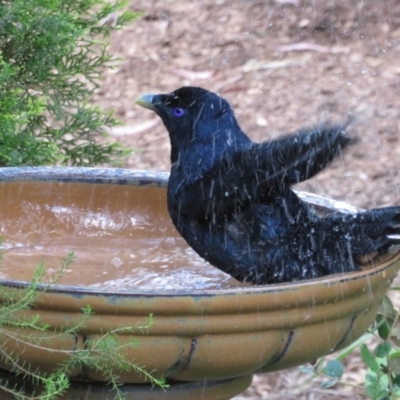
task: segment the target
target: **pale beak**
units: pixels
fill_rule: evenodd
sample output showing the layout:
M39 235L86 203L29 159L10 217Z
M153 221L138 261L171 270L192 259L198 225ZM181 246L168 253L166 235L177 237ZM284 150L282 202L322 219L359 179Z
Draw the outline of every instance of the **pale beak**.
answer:
M141 96L135 100L135 103L145 108L149 109L153 111L156 111L156 107L154 106L153 102L155 95L151 94L146 94Z

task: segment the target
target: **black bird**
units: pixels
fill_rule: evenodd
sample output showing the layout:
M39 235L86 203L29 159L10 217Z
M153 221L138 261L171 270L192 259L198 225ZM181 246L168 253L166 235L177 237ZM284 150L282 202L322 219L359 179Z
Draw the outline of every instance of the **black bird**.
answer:
M362 211L352 214L334 212L322 218L291 189L291 185L309 179L327 166L352 141L345 134L346 125L321 125L311 129L304 129L277 139L259 144L252 141L240 128L229 103L218 95L198 87L183 87L169 94L145 95L136 100L137 104L155 111L162 120L169 133L171 144L171 172L168 188L168 209L174 225L191 247L207 261L240 281L258 284L277 283L313 278L335 273L359 270L360 256L397 250L400 243L400 206Z

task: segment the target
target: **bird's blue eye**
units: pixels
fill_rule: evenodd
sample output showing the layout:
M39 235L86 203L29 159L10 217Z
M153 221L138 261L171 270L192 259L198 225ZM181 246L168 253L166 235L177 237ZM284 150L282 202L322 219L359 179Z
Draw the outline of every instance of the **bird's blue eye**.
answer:
M174 108L173 111L174 115L178 117L179 117L183 116L185 112L184 111L182 108Z

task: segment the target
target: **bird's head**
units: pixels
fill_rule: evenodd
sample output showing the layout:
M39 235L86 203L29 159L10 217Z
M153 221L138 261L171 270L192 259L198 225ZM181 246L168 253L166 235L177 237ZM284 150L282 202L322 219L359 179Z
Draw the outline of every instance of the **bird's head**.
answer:
M229 103L218 95L198 87L183 87L167 94L147 94L137 98L136 103L157 113L162 120L169 133L172 146L171 161L175 162L181 152L189 150L192 156L196 153L196 148L203 154L210 151L221 155L227 147L240 146L250 141L241 130L236 120L232 109Z

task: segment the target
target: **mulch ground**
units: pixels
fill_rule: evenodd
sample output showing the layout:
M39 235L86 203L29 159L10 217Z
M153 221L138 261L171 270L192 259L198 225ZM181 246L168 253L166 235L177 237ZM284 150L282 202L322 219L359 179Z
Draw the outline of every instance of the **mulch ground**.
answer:
M149 92L169 92L183 85L201 86L219 93L231 102L243 129L253 140L260 141L325 121L343 121L350 115L355 117L349 133L359 139L346 154L314 179L298 187L303 190L345 201L364 208L400 204L400 138L400 3L396 0L265 0L251 1L197 0L188 2L167 0L159 1L131 0L130 9L144 12L132 25L112 36L111 53L122 58L115 69L106 71L104 84L94 95L93 102L108 110L113 109L125 125L114 130L112 135L121 142L140 151L126 159L126 168L169 170L169 139L161 121L151 112L134 105L134 100L138 95ZM324 390L317 383L305 384L308 376L295 369L256 377L251 388L235 399L358 399L355 389L344 385ZM353 384L362 384L364 371L358 355L347 361L345 380Z

